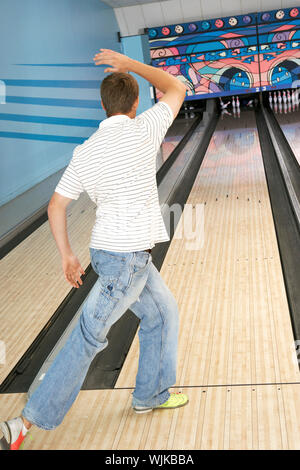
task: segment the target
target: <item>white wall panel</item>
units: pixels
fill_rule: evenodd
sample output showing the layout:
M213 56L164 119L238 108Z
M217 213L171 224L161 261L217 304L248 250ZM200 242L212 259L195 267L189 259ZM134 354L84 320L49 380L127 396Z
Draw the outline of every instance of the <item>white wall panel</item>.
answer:
M146 4L142 5L143 14L145 19L146 27L158 26L162 26L166 24L162 8L162 3L160 2L154 2L156 3Z
M225 16L223 17L229 16L236 15L240 14L241 10L241 0L221 0L221 12L220 16Z
M206 19L218 17L221 15L221 0L201 0L203 18Z
M299 6L299 0L298 1L296 0L282 0L282 8L286 8Z
M261 0L261 6L260 11L266 11L271 10L278 9L282 8L282 0Z
M250 0L252 1L246 0L241 0L241 12L242 14L246 13L250 13L260 11L261 7L260 2L261 4L260 0Z
M194 20L194 21L198 21L203 19L201 4L200 0L180 0L181 6L182 6L183 16L183 22L188 22Z
M124 15L123 10L123 8L115 8L114 10L119 27L121 36L127 36L129 35L128 28Z
M183 14L181 3L179 0L168 0L170 1L163 2L162 1L161 6L165 20L166 20L166 24L173 24L182 22Z
M123 12L128 28L128 34L131 35L139 34L140 30L146 28L144 16L141 5L133 5L135 6L131 6L125 7L123 8Z

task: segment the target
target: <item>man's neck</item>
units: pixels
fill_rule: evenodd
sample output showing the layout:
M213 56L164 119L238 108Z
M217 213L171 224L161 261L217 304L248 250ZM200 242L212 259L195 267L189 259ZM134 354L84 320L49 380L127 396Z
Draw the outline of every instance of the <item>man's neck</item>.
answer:
M126 116L132 119L136 117L136 113L134 112L131 112L127 113L116 113L110 116L110 117L122 115Z

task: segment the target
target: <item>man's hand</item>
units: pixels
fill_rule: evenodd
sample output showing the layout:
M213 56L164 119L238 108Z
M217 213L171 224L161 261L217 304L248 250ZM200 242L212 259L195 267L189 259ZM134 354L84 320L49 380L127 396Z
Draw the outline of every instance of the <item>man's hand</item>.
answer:
M96 53L93 59L96 65L101 65L105 64L110 66L103 71L105 72L120 72L125 73L129 72L131 59L128 57L120 53L107 49L100 49L100 53Z
M80 287L78 286L83 284L83 283L80 276L85 274L85 273L79 262L79 261L75 255L74 256L73 254L62 257L62 265L65 278L73 287L78 288Z
M48 216L51 229L53 235L60 253L62 261L62 265L65 278L73 287L77 288L83 283L79 275L85 274L77 258L73 253L69 242L67 230L67 224L66 209L72 200L55 192L50 201L48 208Z

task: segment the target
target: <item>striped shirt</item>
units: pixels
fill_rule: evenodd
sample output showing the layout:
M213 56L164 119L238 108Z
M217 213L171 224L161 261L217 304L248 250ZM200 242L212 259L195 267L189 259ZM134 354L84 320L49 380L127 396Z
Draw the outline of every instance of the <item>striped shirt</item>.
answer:
M100 123L99 129L88 138L85 142L74 149L73 156L55 190L59 194L72 199L78 199L79 195L85 191L97 206L95 223L92 232L90 243L91 248L122 252L139 251L153 248L156 243L168 241L169 237L163 220L159 203L156 178L156 157L161 144L167 131L174 119L171 108L165 102L160 102L133 119L125 115L117 115L106 119Z

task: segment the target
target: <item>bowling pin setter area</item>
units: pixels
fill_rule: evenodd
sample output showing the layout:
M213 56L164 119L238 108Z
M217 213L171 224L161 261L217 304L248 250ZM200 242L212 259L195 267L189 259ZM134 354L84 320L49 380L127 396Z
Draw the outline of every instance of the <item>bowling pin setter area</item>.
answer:
M297 111L299 110L299 104L300 100L299 95L299 91L296 87L296 89L286 90L275 92L269 92L269 104L276 114L277 113L281 114L283 113L285 114Z

